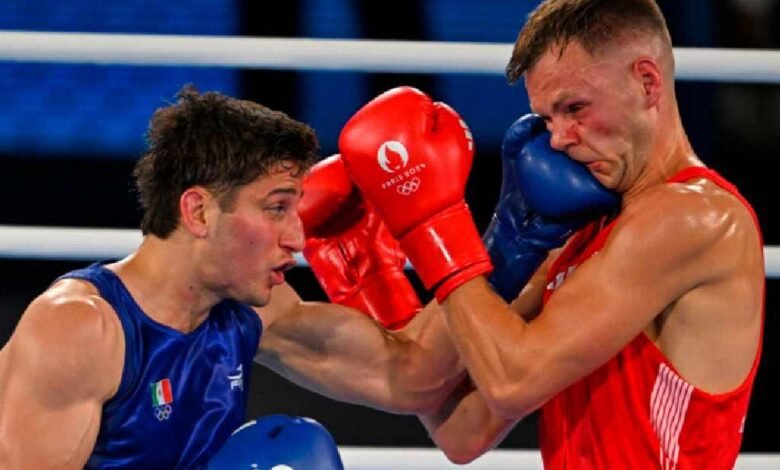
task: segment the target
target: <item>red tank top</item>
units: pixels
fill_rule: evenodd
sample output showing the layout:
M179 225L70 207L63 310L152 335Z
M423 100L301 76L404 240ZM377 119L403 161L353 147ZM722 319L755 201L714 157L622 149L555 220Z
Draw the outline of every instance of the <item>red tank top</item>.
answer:
M682 378L660 350L645 334L641 333L605 364L561 392L542 407L540 417L540 443L545 469L732 469L739 453L746 414L761 351L759 346L751 371L742 384L732 391L720 394L710 394L691 385ZM614 220L605 226L600 222L594 223L579 231L551 268L544 296L545 303L571 271L601 249L615 224ZM708 178L743 202L758 223L752 208L733 186L712 170L700 167L689 167L674 175L668 182L680 182L701 177Z

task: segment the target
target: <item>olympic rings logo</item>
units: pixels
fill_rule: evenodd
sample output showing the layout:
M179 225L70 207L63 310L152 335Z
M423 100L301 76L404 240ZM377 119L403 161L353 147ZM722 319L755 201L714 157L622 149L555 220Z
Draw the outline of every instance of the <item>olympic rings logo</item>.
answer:
M163 421L168 419L172 413L172 407L168 404L154 408L154 414L158 421Z
M414 192L418 190L420 185L420 180L416 177L411 179L396 187L397 192L402 195L407 196Z

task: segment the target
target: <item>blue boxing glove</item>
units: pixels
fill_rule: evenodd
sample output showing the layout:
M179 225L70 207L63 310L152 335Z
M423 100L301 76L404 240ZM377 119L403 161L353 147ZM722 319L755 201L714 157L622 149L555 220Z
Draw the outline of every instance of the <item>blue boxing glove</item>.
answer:
M509 303L515 298L552 249L562 246L573 233L598 216L610 213L619 207L620 197L602 186L584 165L578 163L550 146L550 135L542 118L532 113L520 118L506 131L502 145L503 178L499 200L489 227L482 236L494 266L489 281L499 295Z
M207 470L249 469L264 470L343 470L343 465L335 441L325 427L310 418L291 417L280 414L274 414L247 423L238 428L227 440L224 445L211 459L206 467Z

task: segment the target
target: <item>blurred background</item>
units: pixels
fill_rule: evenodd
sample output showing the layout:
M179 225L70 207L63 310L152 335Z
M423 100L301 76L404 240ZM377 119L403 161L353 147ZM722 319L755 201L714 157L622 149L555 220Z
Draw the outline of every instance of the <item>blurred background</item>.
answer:
M169 103L183 84L192 83L201 91L214 90L265 104L310 124L320 135L323 157L335 152L338 132L354 111L380 92L397 85L412 85L457 108L475 134L477 154L466 194L480 229L486 228L500 188L499 146L504 130L529 108L523 85L509 87L502 76L455 74L431 75L279 71L184 67L71 65L0 62L0 225L20 225L137 228L140 218L130 175L134 162L143 151L146 126L154 110ZM1 0L0 30L50 31L490 42L512 44L528 12L538 3L530 0L396 0L388 3L365 0L287 0L283 2L185 0L114 2L98 0ZM736 184L755 208L762 223L766 245L780 245L780 228L775 216L780 205L771 190L776 176L764 167L780 154L780 89L779 85L677 82L683 121L701 159ZM357 406L340 404L302 390L255 365L248 417L277 412L311 416L326 424L341 445L432 446L416 418L386 414ZM780 42L780 5L774 0L660 0L676 46L776 49ZM746 425L743 452L780 452L780 444L773 426L780 414L776 398L780 391L772 377L780 374L780 323L775 313L780 307L780 280L767 280L767 312L763 357ZM25 306L57 276L86 262L0 259L0 347L7 342ZM506 448L536 448L535 415L520 423L500 446ZM296 268L287 278L306 300L326 299L308 268ZM431 298L420 289L422 299Z

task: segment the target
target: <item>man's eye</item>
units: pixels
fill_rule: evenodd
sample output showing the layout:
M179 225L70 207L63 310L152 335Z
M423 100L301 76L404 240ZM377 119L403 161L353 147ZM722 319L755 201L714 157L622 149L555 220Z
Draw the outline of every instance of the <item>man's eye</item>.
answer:
M581 103L573 103L567 106L567 112L572 113L576 113L583 109L585 104Z
M266 209L274 215L283 215L287 212L287 208L286 206L281 204L277 204L269 207Z

